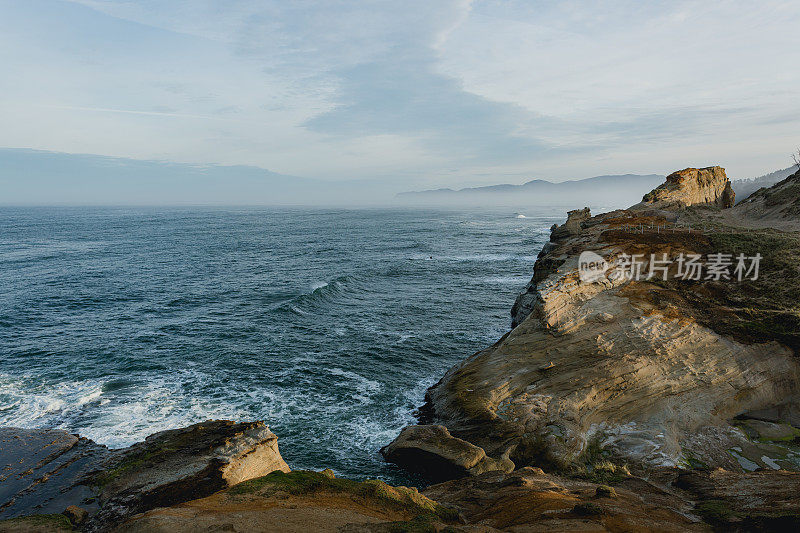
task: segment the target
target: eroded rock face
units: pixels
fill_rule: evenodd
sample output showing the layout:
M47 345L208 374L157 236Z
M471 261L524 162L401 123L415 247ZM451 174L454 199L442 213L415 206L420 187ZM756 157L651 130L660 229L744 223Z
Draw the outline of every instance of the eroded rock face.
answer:
M476 475L495 470L510 472L514 469L514 464L507 457L497 460L487 456L483 449L464 440L453 437L443 425L413 425L405 428L391 444L381 449L382 455L389 461L397 464L410 471L421 474L431 480L439 481L471 475Z
M237 423L230 421L209 421L184 428L152 434L144 441L116 453L107 462L104 470L90 478L89 483L101 487L102 510L91 518L91 528L102 529L107 524L118 523L122 518L157 507L162 507L202 497L235 484L276 471L288 472L289 468L278 452L277 438L263 422Z
M700 169L689 168L673 173L666 177L666 182L644 196L643 204L659 208L672 207L683 207L697 205L710 205L722 208L728 208L733 206L735 202L735 194L723 168L717 166Z
M567 220L562 226L553 226L551 233L551 239L554 240L562 239L570 236L580 234L582 229L581 224L591 218L590 208L586 207L582 209L569 211Z
M775 472L763 471L744 474L718 469L685 471L678 473L673 485L686 492L697 503L692 511L709 522L727 531L800 531L800 474L793 472Z
M538 256L532 281L514 305L514 328L495 344L452 369L428 392L426 410L432 422L442 424L456 437L468 441L494 457L506 452L515 464L571 468L604 458L645 470L679 466L721 467L740 472L758 469L800 469L800 450L792 442L794 429L778 432L775 425L800 426L800 360L797 356L797 304L786 283L797 264L771 255L759 281L740 285L734 280L687 282L674 280L674 263L669 283L647 279L647 267L639 280L605 275L595 282L580 281L577 260L582 251L595 251L611 264L623 254L672 258L681 253L754 253L762 243L780 240L781 255L800 248L800 240L790 235L754 235L748 227L721 227L718 219L713 233L664 230L665 225L686 222L697 228L721 211L705 209L705 203L723 202L727 181L721 168L678 172L657 194L652 206L603 214L580 222L580 230L552 239ZM747 419L769 422L774 425L745 424ZM633 226L652 230L633 232L623 229ZM696 186L680 188L692 179Z
M105 530L131 514L162 506L167 506L205 496L238 483L276 471L288 472L289 468L280 456L276 437L263 422L239 423L228 421L209 421L184 428L153 434L143 442L121 450L111 450L90 440L59 430L0 428L0 464L4 465L0 486L0 519L27 515L58 514L73 506L87 510L90 514L85 529L89 531Z
M425 495L441 503L458 508L469 524L480 524L498 531L621 532L673 532L708 531L708 526L692 513L692 505L668 487L662 488L644 480L632 478L611 487L587 481L571 479L546 474L537 468L526 467L509 474L495 472L431 486L424 491Z

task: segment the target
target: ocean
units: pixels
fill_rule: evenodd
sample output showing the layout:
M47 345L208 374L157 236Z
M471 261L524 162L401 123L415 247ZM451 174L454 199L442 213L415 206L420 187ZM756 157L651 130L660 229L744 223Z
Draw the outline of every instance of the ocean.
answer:
M396 484L410 481L402 471L383 461L377 451L413 420L426 390L452 365L496 341L510 326L510 306L531 277L536 255L548 238L551 224L565 220L564 208L532 209L524 218L510 210L243 208L5 208L0 208L0 426L63 428L114 448L127 446L155 432L214 418L265 421L278 436L282 455L292 468L332 469L339 475L356 478L379 477Z

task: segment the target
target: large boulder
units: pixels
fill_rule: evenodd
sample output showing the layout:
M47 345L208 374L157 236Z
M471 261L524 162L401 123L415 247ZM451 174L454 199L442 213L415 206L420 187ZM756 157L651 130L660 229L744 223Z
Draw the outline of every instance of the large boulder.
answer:
M280 456L276 437L263 422L236 423L231 421L218 420L201 423L184 428L157 433L126 449L111 450L90 440L73 435L61 430L0 428L0 520L31 515L54 515L74 506L92 514L83 528L88 531L105 530L130 515L203 497L241 482L276 471L289 472L289 468Z
M94 528L102 529L105 524L118 522L121 518L157 507L164 507L206 496L235 484L276 471L289 472L289 468L280 455L275 434L262 422L237 423L232 421L219 420L200 423L184 428L157 433L147 437L145 441L118 452L106 463L106 468L92 477L89 483L100 488L101 511L91 519Z
M567 220L562 226L554 226L551 229L551 240L558 240L570 236L580 234L582 227L582 223L590 219L591 217L590 207L584 207L586 208L569 211Z
M514 464L507 458L495 459L488 457L483 449L464 440L452 436L443 425L413 425L405 428L392 443L380 450L387 461L397 464L409 471L417 473L431 480L438 481L458 478L498 470L508 472L514 470Z
M670 174L664 183L645 195L641 205L649 207L664 208L685 207L695 205L709 205L727 209L735 204L735 195L724 169L718 166L699 169L695 168L687 168Z

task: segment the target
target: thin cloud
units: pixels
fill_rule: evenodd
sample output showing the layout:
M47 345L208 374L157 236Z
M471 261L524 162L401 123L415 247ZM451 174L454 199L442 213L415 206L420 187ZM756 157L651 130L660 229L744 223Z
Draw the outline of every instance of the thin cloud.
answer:
M415 183L414 187L454 186L510 176L564 179L623 172L663 173L701 158L730 167L739 175L760 174L785 165L776 158L798 143L792 117L800 115L800 71L791 68L800 45L800 5L791 1L655 2L637 0L556 2L517 0L370 2L203 0L89 0L22 2L0 0L0 57L7 75L0 80L1 145L201 164L254 165L284 173L334 180L356 178Z

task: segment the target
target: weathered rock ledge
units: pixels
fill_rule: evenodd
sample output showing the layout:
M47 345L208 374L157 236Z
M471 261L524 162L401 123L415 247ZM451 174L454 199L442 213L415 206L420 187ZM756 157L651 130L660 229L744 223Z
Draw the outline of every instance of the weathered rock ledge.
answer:
M0 520L26 515L60 513L71 505L84 510L88 519L80 526L87 531L104 530L137 513L206 496L237 483L277 471L288 472L289 468L278 452L277 438L263 422L239 423L228 421L209 421L184 428L157 433L125 450L110 450L87 439L77 437L61 430L30 430L14 428L0 428L0 464L5 465L0 493Z
M3 429L0 452L6 465L3 471L3 514L0 518L0 532L116 531L129 533L223 531L301 533L312 531L350 532L431 531L449 527L454 531L465 531L459 511L429 499L414 488L393 487L379 480L357 481L336 478L332 472L291 471L278 452L277 438L262 422L242 423L210 421L188 427L158 433L125 450L112 450L59 430Z
M111 493L124 486L115 503L109 506L114 497L100 496L100 508L84 509L73 504L57 515L56 509L77 496L67 489L65 501L45 500L50 508L17 506L20 516L0 521L0 532L52 533L78 530L135 533L186 533L227 531L290 533L324 532L337 533L448 532L476 533L544 531L672 532L709 531L711 525L726 531L796 530L800 523L800 474L791 472L734 473L721 470L657 469L646 479L632 475L608 462L583 476L566 477L548 474L538 468L524 467L511 472L474 470L464 477L429 487L421 492L414 488L393 487L379 480L358 481L336 478L333 472L289 471L278 454L272 434L261 423L241 424L216 421L155 435L108 463L113 469L92 472L89 478L106 484L92 487L96 494ZM71 457L79 457L73 441L62 432L46 430L7 430L4 435L21 443L23 453L17 457L3 455L13 463L35 461L55 477L37 479L52 491L65 482L56 471ZM463 440L455 444L443 428L435 428L432 435L453 447L452 459L476 466L486 458ZM271 473L235 483L256 472L274 469ZM413 442L416 431L405 437L409 447ZM55 444L61 452L61 459L51 453ZM30 475L16 472L14 478ZM119 513L122 502L128 510Z
M757 479L785 480L784 471L800 470L800 359L798 355L800 331L800 234L766 228L752 217L753 201L733 208L733 195L723 169L712 167L678 171L631 209L591 216L588 210L570 211L567 223L552 229L551 240L538 255L532 280L513 306L513 329L493 345L451 369L427 394L423 422L444 426L452 438L468 442L493 459L508 458L516 467L537 466L577 476L590 475L607 464L648 477L660 469L722 468L730 474L764 470ZM712 253L762 255L761 276L756 280L704 279L676 280L677 256ZM640 255L644 263L640 280L613 276L611 267L597 280L581 281L578 258L583 251L593 251L611 264L623 256ZM796 199L789 194L800 181L800 173L770 190L761 191L756 201L793 223ZM647 276L651 256L672 258L667 280ZM431 453L431 442L415 444ZM452 466L452 459L441 453L442 460ZM403 466L409 461L390 457Z

